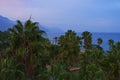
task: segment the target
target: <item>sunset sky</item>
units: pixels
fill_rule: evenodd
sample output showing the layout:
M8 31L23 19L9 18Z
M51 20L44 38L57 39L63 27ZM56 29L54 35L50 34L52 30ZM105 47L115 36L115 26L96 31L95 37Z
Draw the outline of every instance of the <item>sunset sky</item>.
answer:
M14 20L14 21L18 19L24 21L30 17L31 16L34 21L38 21L41 25L44 25L50 27L58 27L63 30L72 29L79 32L87 30L93 32L120 32L120 0L0 0L0 15L7 17L12 20Z

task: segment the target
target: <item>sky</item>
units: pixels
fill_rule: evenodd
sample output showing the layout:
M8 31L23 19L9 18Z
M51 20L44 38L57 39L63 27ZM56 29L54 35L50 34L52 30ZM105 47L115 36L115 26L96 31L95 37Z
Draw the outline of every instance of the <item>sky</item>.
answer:
M120 32L120 0L0 0L0 15L7 17L10 19L15 21L19 19L20 20L24 21L30 18L31 15L33 21L37 21L38 22L42 25L44 25L48 27L57 27L65 31L69 29L70 29L74 30L78 32L87 31L85 30L92 32Z

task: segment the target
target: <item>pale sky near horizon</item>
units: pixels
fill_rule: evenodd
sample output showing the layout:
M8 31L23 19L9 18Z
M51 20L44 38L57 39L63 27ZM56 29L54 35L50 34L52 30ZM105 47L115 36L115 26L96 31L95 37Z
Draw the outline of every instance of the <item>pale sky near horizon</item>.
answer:
M93 32L120 32L120 0L0 0L0 15L7 17L10 19L14 20L14 21L18 19L24 21L28 19L31 15L34 21L38 21L41 25L44 25L50 27L58 27L63 30L72 29L79 32L87 30Z

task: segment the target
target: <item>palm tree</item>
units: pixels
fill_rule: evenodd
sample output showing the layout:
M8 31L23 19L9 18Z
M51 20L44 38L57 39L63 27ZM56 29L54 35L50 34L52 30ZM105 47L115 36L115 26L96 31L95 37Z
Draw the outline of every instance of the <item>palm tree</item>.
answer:
M92 35L90 32L86 31L85 30L82 34L82 36L84 40L84 45L85 49L90 49L92 45L92 39L91 35Z
M114 40L110 39L108 41L110 51L111 49L112 51L112 49L114 46Z
M102 44L103 40L100 38L96 39L99 41L97 42L99 46Z
M111 77L112 74L112 79L110 80L119 80L120 78L120 71L119 73L120 67L120 63L119 65L120 61L120 42L118 42L114 45L114 49L111 49L111 50L108 54L107 62L108 66L107 67L109 76L107 77ZM111 41L113 42L112 39Z
M80 43L81 43L79 35L78 37L75 32L71 30L68 30L65 34L65 35L60 36L59 41L58 39L58 44L60 48L61 57L65 59L67 59L68 62L70 62L74 60L75 58L75 56L77 56L80 50Z
M10 45L12 52L14 56L18 56L22 54L21 51L19 55L18 53L19 49L24 48L25 51L23 52L25 53L22 58L25 60L25 65L26 65L25 67L27 76L29 77L27 78L31 78L33 73L33 67L32 63L31 58L34 52L34 55L36 55L40 54L39 50L44 50L42 49L44 45L43 44L44 40L45 42L45 37L44 39L43 35L45 32L41 30L39 30L38 23L36 22L32 22L31 20L27 20L24 25L23 25L21 21L18 20L16 25L9 29L9 33L11 34L10 37L11 44Z

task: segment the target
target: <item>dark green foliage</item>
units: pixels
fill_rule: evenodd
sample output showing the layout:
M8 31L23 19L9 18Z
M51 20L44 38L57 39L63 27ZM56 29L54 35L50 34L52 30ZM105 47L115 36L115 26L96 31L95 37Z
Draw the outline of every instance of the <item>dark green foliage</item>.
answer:
M54 45L52 44L50 48L50 56L53 60L53 58L57 58L57 57L59 54L59 46L58 45Z
M110 39L108 41L110 51L111 50L114 48L114 40Z
M120 78L120 49L119 51L120 47L120 42L116 43L116 44L113 49L109 52L107 59L107 65L108 63L107 69L111 70L109 71L109 75L113 75L109 77L111 77L115 80L119 80ZM111 78L110 80L112 80Z
M110 47L109 51L105 52L100 45L102 44L103 40L100 38L98 38L98 44L92 44L92 35L90 32L86 31L82 33L82 37L84 40L85 52L80 52L81 38L80 36L77 36L75 32L71 30L69 30L64 34L66 35L61 35L60 38L54 37L55 41L53 45L47 38L46 38L42 35L46 33L38 28L38 23L36 22L32 22L31 20L27 20L24 25L19 21L16 22L18 23L7 31L3 32L0 32L0 80L120 80L120 41L115 44L113 40L111 38L108 42L108 43ZM76 70L72 70L70 69L75 69L75 67L77 67L80 69Z
M8 48L9 42L9 38L8 40L10 33L9 35L8 31L3 31L5 32L0 31L0 53L3 57L5 54L3 53L7 51L5 50Z
M97 42L99 46L102 44L103 40L100 38L96 39L99 41Z
M68 30L65 34L65 35L60 36L58 43L58 44L60 48L60 52L61 58L65 59L65 61L66 59L68 63L72 63L74 61L75 57L77 57L79 53L80 49L80 45L81 41L79 36L77 36L75 32L71 30Z
M84 39L84 45L85 49L90 49L92 46L92 34L90 32L86 31L85 30L82 34L82 38Z
M33 76L34 72L34 68L35 70L36 66L41 65L42 68L46 66L46 65L49 61L49 52L48 52L50 44L49 40L43 37L43 35L45 32L39 29L38 24L37 22L32 22L31 20L27 20L24 25L19 21L17 21L17 24L8 30L9 34L10 34L9 37L9 46L8 44L9 50L9 55L5 56L8 57L10 57L15 59L16 61L16 63L14 63L14 67L15 66L19 67L17 69L24 72L26 78L31 79L32 79L36 76ZM15 79L17 78L13 79L13 80L17 80Z
M96 48L95 48L90 51L85 51L87 52L83 54L82 53L80 57L81 57L80 61L81 60L80 62L81 66L80 64L81 67L80 72L80 76L82 79L83 80L95 80L100 79L98 80L103 80L104 76L102 75L104 75L104 71L102 67L102 63L104 60L104 55L103 51L100 50Z

